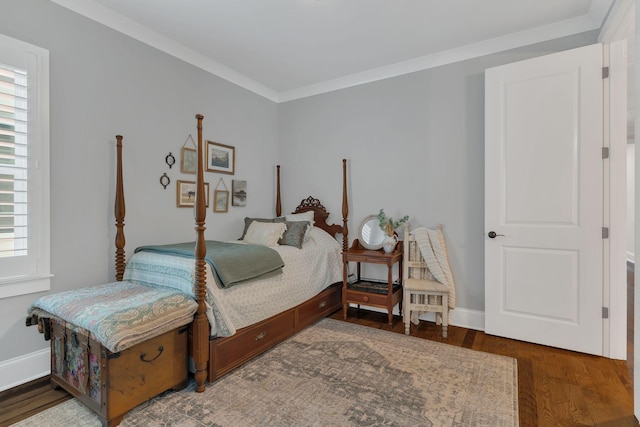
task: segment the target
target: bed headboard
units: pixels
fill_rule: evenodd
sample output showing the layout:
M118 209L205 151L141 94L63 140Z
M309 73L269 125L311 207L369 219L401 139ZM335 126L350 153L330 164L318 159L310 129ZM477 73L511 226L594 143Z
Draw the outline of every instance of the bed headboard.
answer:
M330 213L326 209L319 200L311 196L304 198L292 213L295 214L310 211L314 211L314 226L319 227L331 235L337 238L336 234L342 234L343 242L343 251L347 251L348 247L348 204L346 178L346 159L342 159L343 165L342 213L343 219L343 225L333 224L328 224L326 221ZM281 202L280 179L280 165L277 166L276 216L282 216Z
M342 226L335 224L329 225L326 221L330 213L326 209L319 200L310 196L300 202L300 203L292 213L295 214L310 211L314 211L314 219L315 223L314 226L322 229L333 236L337 234L341 234L343 230Z

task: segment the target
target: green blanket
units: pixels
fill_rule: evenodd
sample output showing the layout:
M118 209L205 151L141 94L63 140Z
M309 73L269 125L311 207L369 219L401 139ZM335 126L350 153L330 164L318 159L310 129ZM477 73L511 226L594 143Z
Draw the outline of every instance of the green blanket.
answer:
M226 288L238 283L272 273L281 273L284 263L279 253L273 249L264 246L241 244L206 240L207 251L205 260L211 267L213 272L218 278L221 285ZM177 244L143 246L136 248L135 252L146 251L168 254L184 257L194 258L195 242L186 242Z

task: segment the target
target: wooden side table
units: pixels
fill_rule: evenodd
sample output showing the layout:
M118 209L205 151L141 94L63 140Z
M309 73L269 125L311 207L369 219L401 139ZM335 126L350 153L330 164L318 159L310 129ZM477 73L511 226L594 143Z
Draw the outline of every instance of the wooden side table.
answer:
M393 252L387 254L382 250L370 250L363 247L357 238L348 250L343 253L343 285L342 290L343 316L346 321L348 305L352 303L357 304L359 309L360 304L387 309L389 326L393 326L393 308L396 304L400 304L400 311L402 311L402 301L403 247L402 242L398 243ZM388 267L387 283L374 282L361 279L361 263L383 264ZM348 283L348 262L357 262L357 271L356 282ZM393 265L399 263L399 281L394 284L392 275Z

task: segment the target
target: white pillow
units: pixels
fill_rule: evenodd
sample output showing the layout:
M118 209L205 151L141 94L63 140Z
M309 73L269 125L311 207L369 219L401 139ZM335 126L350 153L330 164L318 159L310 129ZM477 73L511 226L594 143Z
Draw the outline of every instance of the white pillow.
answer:
M253 221L250 225L245 235L244 240L246 243L271 247L276 246L279 239L281 239L286 229L286 223L266 223L257 221Z
M308 226L304 236L304 242L308 241L310 237L310 231L314 224L315 223L314 218L314 211L308 211L303 213L293 214L289 214L285 216L286 221L294 222L301 221L305 221L309 222L309 226Z

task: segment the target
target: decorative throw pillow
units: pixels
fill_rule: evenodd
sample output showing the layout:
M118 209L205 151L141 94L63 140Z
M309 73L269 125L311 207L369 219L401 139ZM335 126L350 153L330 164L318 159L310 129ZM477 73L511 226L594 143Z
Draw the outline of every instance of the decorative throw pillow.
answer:
M315 223L314 218L314 211L309 211L301 213L293 214L289 214L284 217L286 221L295 222L299 222L301 221L308 222L308 226L305 233L304 238L304 242L308 241L310 237L310 231L314 224Z
M270 223L284 223L286 219L286 218L282 217L272 218L255 218L245 217L244 221L245 223L242 235L240 239L238 240L243 240L251 223L254 221Z
M260 245L271 247L275 246L282 237L286 229L286 223L272 223L252 221L244 237L244 241L251 244Z
M305 235L310 227L308 221L286 221L285 223L287 228L282 237L277 243L281 245L293 246L301 249L304 241Z

